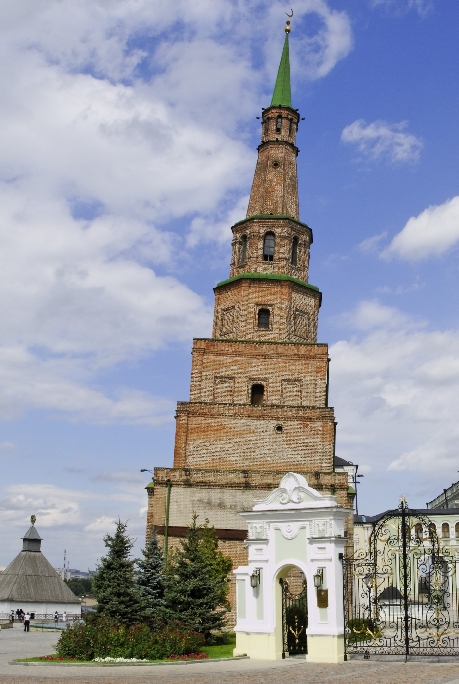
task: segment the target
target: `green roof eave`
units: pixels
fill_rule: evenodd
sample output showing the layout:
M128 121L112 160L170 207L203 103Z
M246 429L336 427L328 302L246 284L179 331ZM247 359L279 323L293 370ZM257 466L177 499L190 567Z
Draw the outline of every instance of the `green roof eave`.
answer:
M280 63L277 76L273 94L271 102L271 106L284 106L292 108L291 95L290 74L289 51L289 46L288 33L286 32L284 44Z
M313 290L319 292L319 288L299 279L292 276L282 274L260 273L244 273L229 278L216 284L216 288L236 281L242 279L264 279L282 281L289 281Z
M354 494L356 494L356 490L351 486L349 486L348 489L348 494L356 495Z
M154 481L151 481L145 488L145 489L154 488L155 484L154 486Z
M253 219L287 219L297 224L312 230L308 225L291 216L283 214L282 215L272 214L256 214L247 217L239 221L232 225L236 226Z

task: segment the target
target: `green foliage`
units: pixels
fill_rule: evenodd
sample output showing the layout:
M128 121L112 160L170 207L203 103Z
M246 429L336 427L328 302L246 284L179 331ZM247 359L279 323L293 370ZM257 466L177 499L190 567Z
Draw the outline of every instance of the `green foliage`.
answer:
M355 618L348 621L347 626L349 630L347 640L349 644L361 642L366 642L375 640L383 636L383 634L379 627L371 620L367 618Z
M207 520L204 526L197 525L197 515L194 513L186 538L181 541L181 548L170 554L170 559L165 577L166 583L166 605L165 614L168 619L178 620L188 628L204 635L209 641L212 631L223 629L225 623L225 617L229 607L227 598L228 588L227 576L232 567L232 561L218 550L218 540L214 527L209 527Z
M150 614L150 620L157 621L159 618L161 610L165 605L164 595L165 589L163 574L164 566L164 559L163 554L158 542L156 532L151 528L149 538L143 551L142 549L143 560L138 560L137 563L138 570L135 577L140 594Z
M146 624L133 625L126 627L112 622L104 618L96 620L88 620L70 627L63 631L56 646L57 656L65 659L90 660L107 657L120 658L132 658L154 660L159 660L175 656L199 652L204 642L203 638L200 634L185 630L179 624L171 624L164 627L159 631L154 631Z
M101 562L93 579L94 592L97 599L97 615L117 623L128 626L141 622L148 617L148 611L140 594L138 586L135 580L134 561L129 558L133 543L126 533L127 525L118 521L114 536L108 535L104 536L104 542L108 550L107 556L101 558Z
M92 593L92 586L91 579L81 578L75 578L68 580L64 580L68 586L76 596L80 597L87 594Z

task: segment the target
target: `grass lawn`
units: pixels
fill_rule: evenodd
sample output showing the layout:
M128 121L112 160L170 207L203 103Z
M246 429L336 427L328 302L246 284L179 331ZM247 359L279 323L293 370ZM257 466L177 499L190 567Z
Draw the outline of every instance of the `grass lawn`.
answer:
M226 658L233 657L233 650L236 644L236 636L232 632L228 639L229 643L220 645L202 647L201 651L209 655L209 658Z

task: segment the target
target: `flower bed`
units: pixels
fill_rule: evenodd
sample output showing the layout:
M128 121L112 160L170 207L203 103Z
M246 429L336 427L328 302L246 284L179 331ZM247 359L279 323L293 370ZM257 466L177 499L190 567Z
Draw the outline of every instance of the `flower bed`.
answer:
M84 623L68 627L61 635L56 646L57 656L66 660L71 659L90 661L97 659L116 658L144 660L159 660L168 659L172 655L179 657L184 655L200 653L205 641L200 634L184 629L176 623L170 624L158 631L152 630L148 625L144 624L127 627L104 621L98 621L94 623Z

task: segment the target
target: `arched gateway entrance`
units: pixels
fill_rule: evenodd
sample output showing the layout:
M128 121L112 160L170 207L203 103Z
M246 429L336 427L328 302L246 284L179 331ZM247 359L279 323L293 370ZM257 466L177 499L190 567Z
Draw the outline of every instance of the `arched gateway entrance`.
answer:
M307 586L306 578L303 572L297 567L292 567L285 578L279 578L279 582L281 586L282 598L282 624L283 646L283 656L307 655L307 635L308 619Z
M302 656L313 662L338 662L344 659L343 575L344 520L352 512L337 505L335 496L321 494L309 486L303 476L295 473L286 473L279 486L262 501L257 501L252 511L240 513L248 523L247 543L249 554L248 565L235 569L237 589L236 655L245 653L252 658L273 659L294 656Z

